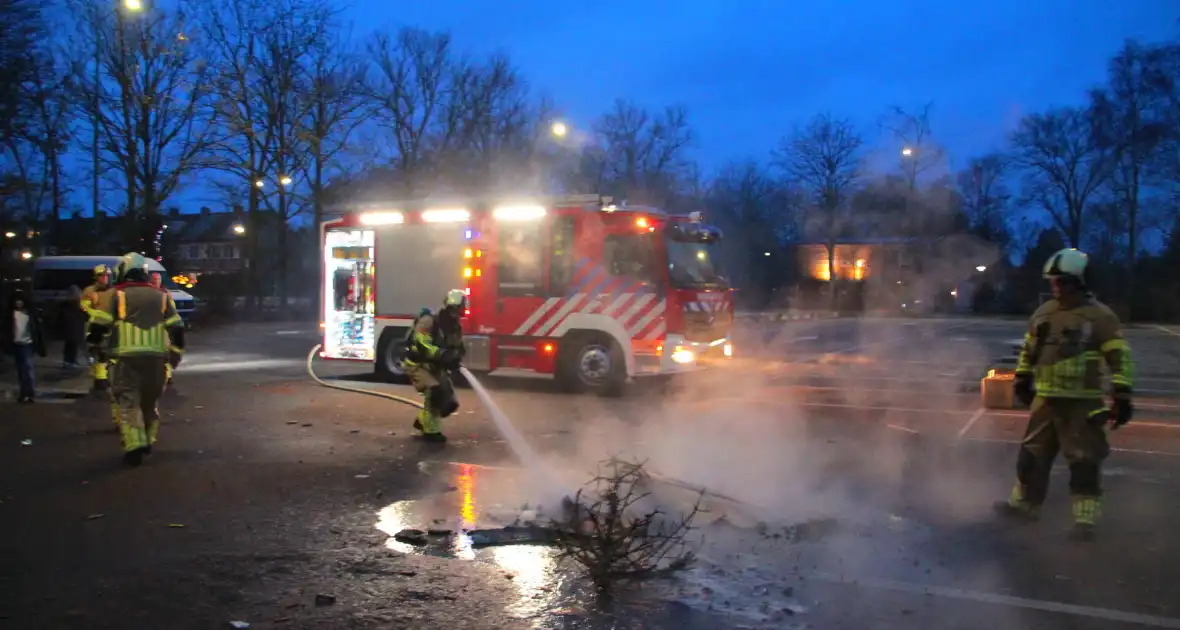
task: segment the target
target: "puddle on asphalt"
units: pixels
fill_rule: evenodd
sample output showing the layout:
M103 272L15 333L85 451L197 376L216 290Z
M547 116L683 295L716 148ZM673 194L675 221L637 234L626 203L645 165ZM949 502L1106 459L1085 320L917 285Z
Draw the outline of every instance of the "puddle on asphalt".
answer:
M622 589L630 596L640 592L642 600L626 602L641 615L657 610L678 628L735 626L790 628L819 603L806 599L805 576L819 572L844 573L843 549L858 547L862 552L877 554L886 537L893 548L906 549L905 540L916 541L930 536L928 527L897 515L878 511L865 519L820 519L791 523L764 523L752 509L728 497L707 497L694 534L706 543L699 547L697 563L674 579L644 583L642 588ZM387 548L400 553L423 554L492 564L512 575L518 596L508 613L536 622L536 627L600 627L591 621L594 597L576 567L559 565L553 549L543 544L513 544L517 540L534 541L538 530L529 530L529 524L547 525L551 512L543 502L535 503L539 490L523 469L501 468L452 463L435 463L422 466L422 471L448 490L413 500L395 503L379 511L376 527L388 536ZM697 495L695 488L665 479L652 492L670 513L690 508ZM420 531L410 538L398 537L404 530ZM651 622L645 627L665 627ZM617 627L614 621L601 627Z

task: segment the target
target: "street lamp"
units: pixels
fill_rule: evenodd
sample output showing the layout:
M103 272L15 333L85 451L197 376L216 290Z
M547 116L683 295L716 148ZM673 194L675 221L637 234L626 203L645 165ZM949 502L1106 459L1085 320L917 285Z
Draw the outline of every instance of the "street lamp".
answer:
M552 123L550 130L553 136L560 138L564 138L568 133L568 128L566 124L560 121L557 121Z
M975 267L976 271L981 273L985 271L986 271L987 267L986 265L979 265Z
M29 259L33 258L33 254L29 251L25 251L21 253L21 258L25 260L29 260Z
M246 229L243 225L239 224L235 224L232 229L233 229L234 233L240 235L245 234Z
M264 180L259 179L255 181L255 187L259 188L260 189L264 188L265 184Z
M11 239L16 237L16 233L11 231L8 231L3 235L7 238Z
M286 186L290 186L292 182L293 181L291 177L283 175L280 179L280 181L281 185Z
M909 147L904 147L901 152L902 156L907 157L909 157L913 155L913 149Z
M102 39L98 25L100 21L96 20L94 59L94 90L92 106L93 110L92 128L92 212L93 216L100 216L100 141L101 111L101 91L102 45ZM144 8L142 0L123 0L122 4L123 8L127 13L136 14L142 12ZM123 26L121 14L115 10L117 28L121 36Z

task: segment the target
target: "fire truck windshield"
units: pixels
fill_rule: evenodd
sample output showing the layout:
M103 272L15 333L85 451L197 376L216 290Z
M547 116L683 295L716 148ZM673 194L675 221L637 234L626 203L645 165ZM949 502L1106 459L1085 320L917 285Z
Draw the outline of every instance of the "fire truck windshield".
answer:
M667 249L669 274L671 285L677 288L728 288L727 281L719 272L714 258L715 252L714 246L710 243L681 241L669 238L665 240Z

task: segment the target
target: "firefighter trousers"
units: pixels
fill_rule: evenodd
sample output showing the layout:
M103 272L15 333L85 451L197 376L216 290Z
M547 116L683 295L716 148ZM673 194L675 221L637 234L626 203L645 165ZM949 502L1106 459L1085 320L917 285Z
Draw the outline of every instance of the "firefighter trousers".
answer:
M1059 452L1063 454L1069 466L1072 509L1075 522L1093 525L1099 517L1103 494L1101 486L1101 465L1110 453L1105 427L1110 411L1100 399L1047 398L1038 396L1031 405L1031 413L1018 456L1016 470L1017 479L1009 498L1009 505L1035 513L1047 498L1052 465Z
M95 382L108 381L109 375L109 361L105 349L101 343L97 344L88 344L88 352L93 362L91 369L92 376Z
M166 357L162 355L122 356L111 362L111 400L112 410L121 433L124 453L148 448L156 442L159 426L158 402L164 392L166 380L165 375Z
M424 407L419 411L416 420L421 425L423 434L441 434L441 419L450 416L458 407L453 385L450 376L445 370L406 363L404 367L407 375L415 389L423 396Z

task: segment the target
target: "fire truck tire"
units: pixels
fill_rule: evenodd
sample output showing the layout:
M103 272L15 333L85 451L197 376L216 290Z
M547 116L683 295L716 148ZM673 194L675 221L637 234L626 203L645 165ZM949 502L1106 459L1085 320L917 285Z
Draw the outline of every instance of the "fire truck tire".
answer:
M602 334L593 333L584 335L575 334L572 339L564 343L558 357L557 374L558 381L565 390L581 393L592 393L611 396L622 394L626 380L626 371L625 358L622 351L614 340Z
M386 329L382 334L377 347L375 366L376 373L386 381L399 382L405 380L405 375L401 365L402 354L404 350L401 342L405 334L405 328L399 329Z

